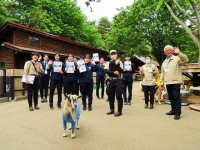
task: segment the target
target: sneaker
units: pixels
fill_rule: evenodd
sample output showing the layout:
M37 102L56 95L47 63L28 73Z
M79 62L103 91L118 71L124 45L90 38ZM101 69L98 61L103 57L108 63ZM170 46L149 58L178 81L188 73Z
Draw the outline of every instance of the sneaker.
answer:
M50 110L54 110L54 109L53 105L51 108L50 106Z
M63 137L67 137L66 129L65 131L64 129L63 136Z
M131 102L128 102L129 107L131 104Z
M33 107L29 107L29 111L34 111Z
M37 106L35 106L33 107L37 110L41 109Z
M44 103L45 102L43 98L41 98L41 103Z
M71 131L71 137L72 139L76 137L75 132L76 131Z
M127 105L129 103L126 101L124 101L124 105Z

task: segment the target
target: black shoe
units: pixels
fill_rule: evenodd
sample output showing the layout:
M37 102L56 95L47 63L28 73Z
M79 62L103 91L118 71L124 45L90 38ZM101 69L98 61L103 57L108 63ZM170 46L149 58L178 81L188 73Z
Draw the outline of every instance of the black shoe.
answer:
M122 115L122 112L119 112L119 111L115 113L114 116L117 117Z
M46 104L48 102L47 98L45 98L44 101Z
M57 105L58 109L62 109L62 108L59 104L58 107Z
M102 95L101 98L102 100L104 97L104 95Z
M148 105L146 103L144 108L147 109L148 109Z
M175 115L174 118L175 120L179 120L180 119L180 115Z
M109 115L116 113L114 111L114 110L111 110L105 114Z
M100 99L99 95L97 95L97 98Z
M83 106L83 110L85 111L86 110L86 106Z
M37 110L41 109L37 106L35 106L33 107Z
M44 103L45 102L43 98L41 98L41 103Z
M173 111L169 111L171 112L167 112L166 115L175 115Z
M29 107L29 111L34 111L33 107Z
M92 108L90 107L88 107L88 111L92 111Z
M152 103L149 108L150 109L154 109L154 107Z
M50 110L54 110L54 107L52 106L51 105Z

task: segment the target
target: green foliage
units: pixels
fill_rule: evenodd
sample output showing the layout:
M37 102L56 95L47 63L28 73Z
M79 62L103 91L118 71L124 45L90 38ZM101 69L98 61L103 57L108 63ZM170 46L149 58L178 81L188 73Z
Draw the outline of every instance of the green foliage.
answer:
M49 33L54 34L74 40L83 43L100 48L104 46L100 35L95 27L90 25L87 21L85 17L78 6L76 5L74 1L70 0L9 0L11 1L4 0L0 0L0 14L1 25L9 20L13 20L21 24L44 31Z
M128 53L140 55L152 55L160 64L164 60L165 56L164 57L163 50L164 46L169 44L173 46L179 46L181 50L185 52L186 54L191 56L193 54L197 55L197 48L181 26L177 23L173 19L166 8L167 7L160 7L158 10L157 7L159 5L159 1L155 0L147 1L141 0L137 0L132 6L127 8L123 10L115 17L113 25L111 27L111 31L109 35L107 35L107 49L116 49L124 53ZM192 53L188 53L188 49L192 50ZM198 57L195 59L190 60L192 61L196 61ZM179 16L182 17L184 20L184 16Z

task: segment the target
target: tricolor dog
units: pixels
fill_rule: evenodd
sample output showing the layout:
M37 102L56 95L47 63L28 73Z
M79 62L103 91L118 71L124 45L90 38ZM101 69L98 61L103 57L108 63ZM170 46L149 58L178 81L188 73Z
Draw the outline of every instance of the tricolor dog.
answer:
M76 95L67 95L67 99L64 105L63 110L62 117L64 133L63 132L63 137L66 137L67 135L66 128L67 130L67 123L71 123L71 138L75 138L75 128L79 129L79 124L81 105L79 101L78 100L79 97Z

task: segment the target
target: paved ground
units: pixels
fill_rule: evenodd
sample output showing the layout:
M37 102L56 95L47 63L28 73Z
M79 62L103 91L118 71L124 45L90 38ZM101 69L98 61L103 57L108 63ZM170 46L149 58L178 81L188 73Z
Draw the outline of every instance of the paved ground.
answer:
M61 150L65 149L70 150L146 150L200 150L200 112L191 110L187 107L182 107L183 113L181 120L175 121L172 116L166 116L165 113L170 110L170 106L164 104L160 105L156 104L154 110L147 110L143 109L144 103L142 99L142 94L139 90L139 84L135 81L133 90L134 94L133 95L134 100L132 106L124 106L123 112L123 116L116 118L113 116L108 116L105 114L108 110L108 104L105 100L97 100L95 96L94 97L93 112L82 111L80 123L80 129L76 131L77 138L71 140L70 137L63 138L62 135L63 132L61 124L61 110L56 109L52 111L49 110L48 104L39 104L41 109L39 111L29 112L27 101L9 102L0 104L0 150Z

